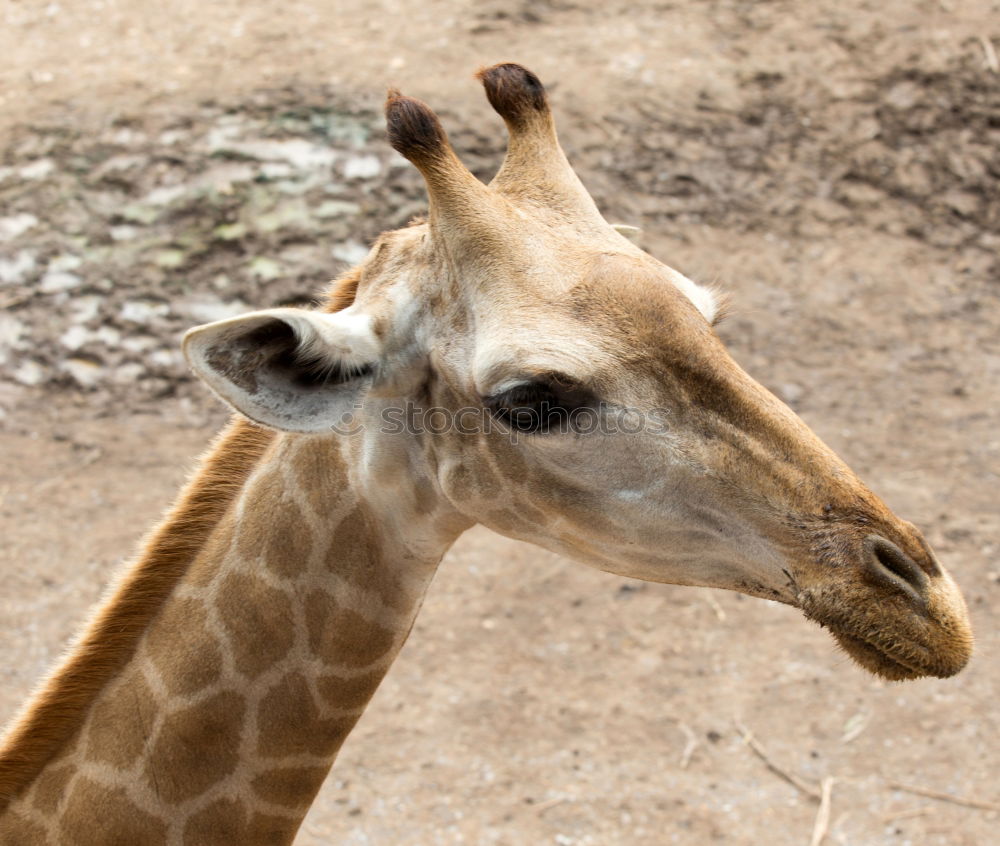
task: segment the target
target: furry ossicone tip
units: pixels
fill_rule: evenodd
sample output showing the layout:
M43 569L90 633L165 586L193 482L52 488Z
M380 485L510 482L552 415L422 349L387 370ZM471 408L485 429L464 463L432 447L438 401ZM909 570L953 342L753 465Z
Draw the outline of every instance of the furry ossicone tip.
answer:
M526 68L516 63L501 63L478 71L476 76L483 84L490 104L508 123L516 125L524 122L540 114L545 114L549 111L544 87L536 75Z
M406 158L416 164L442 156L449 148L446 134L437 117L428 105L417 99L403 95L397 89L388 89L385 111L389 142L394 149Z

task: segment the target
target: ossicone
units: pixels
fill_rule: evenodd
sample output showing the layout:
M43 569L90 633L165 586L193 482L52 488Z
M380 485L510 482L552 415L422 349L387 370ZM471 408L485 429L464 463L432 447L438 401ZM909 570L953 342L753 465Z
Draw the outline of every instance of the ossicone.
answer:
M425 163L447 156L450 151L450 146L445 132L438 118L428 105L417 99L403 95L397 89L389 89L385 109L389 143L396 151L415 164Z
M476 76L482 83L491 106L510 124L517 125L531 119L536 116L548 114L549 110L544 87L537 76L525 67L515 63L502 63L478 70Z

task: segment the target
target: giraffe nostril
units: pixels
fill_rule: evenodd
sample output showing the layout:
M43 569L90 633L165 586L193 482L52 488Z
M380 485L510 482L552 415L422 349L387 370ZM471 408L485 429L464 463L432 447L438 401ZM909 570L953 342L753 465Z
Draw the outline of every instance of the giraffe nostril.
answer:
M881 582L895 587L920 604L926 604L926 592L929 580L923 570L897 546L884 538L873 534L867 538L865 544L865 562L869 572Z

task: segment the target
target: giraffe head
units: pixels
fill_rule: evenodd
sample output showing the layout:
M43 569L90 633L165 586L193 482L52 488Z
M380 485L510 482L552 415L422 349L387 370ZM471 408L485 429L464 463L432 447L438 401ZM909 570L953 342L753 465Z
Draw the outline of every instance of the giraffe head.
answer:
M253 420L276 429L341 440L352 459L352 481L387 512L417 526L422 515L448 513L463 527L476 522L611 572L657 582L725 588L794 605L832 632L843 648L868 670L890 679L954 675L971 655L972 637L962 596L915 527L896 517L796 415L736 365L712 328L718 308L716 296L637 248L604 221L559 147L543 87L531 72L507 63L480 72L490 102L506 123L510 139L504 164L489 187L478 181L457 159L436 116L425 104L390 91L386 109L390 141L425 177L430 199L429 221L381 236L362 265L341 283L342 309L322 312L288 309L264 311L193 329L184 345L193 368L220 396Z

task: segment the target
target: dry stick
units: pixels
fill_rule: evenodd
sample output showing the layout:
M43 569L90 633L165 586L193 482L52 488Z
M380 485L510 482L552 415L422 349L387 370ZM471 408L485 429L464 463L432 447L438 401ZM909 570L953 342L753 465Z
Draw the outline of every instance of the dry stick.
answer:
M678 726L684 734L686 738L686 744L681 756L680 765L682 769L686 769L689 764L693 754L698 745L698 740L696 734L686 723L679 721Z
M770 757L748 728L736 719L735 724L742 735L744 741L772 772L817 802L822 800L821 792L793 774L779 767Z
M895 789L967 807L990 811L1000 812L1000 805L982 800L964 798L931 789L909 785L900 782L890 781L889 786Z
M884 823L888 823L900 820L912 818L933 813L932 807L917 807L883 815L881 819Z
M1000 73L1000 61L999 61L991 40L986 35L980 35L979 38L984 54L984 59L986 67L994 74Z
M822 779L820 805L818 809L810 842L810 846L821 846L828 832L831 809L832 790L836 778L827 776Z

